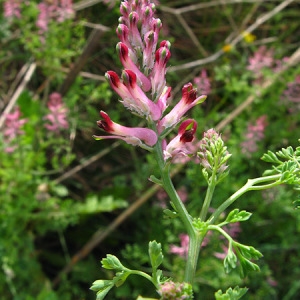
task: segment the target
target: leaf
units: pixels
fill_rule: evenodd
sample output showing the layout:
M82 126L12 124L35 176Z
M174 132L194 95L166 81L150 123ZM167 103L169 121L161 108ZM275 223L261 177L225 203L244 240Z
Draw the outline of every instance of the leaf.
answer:
M166 216L171 219L178 217L178 214L175 212L168 209L164 209L163 212L165 215Z
M129 271L123 271L116 273L116 275L113 279L113 281L116 287L118 287L122 285L126 280L127 278L131 273L130 269Z
M107 294L114 285L114 282L111 280L96 280L92 285L90 288L92 290L97 292L97 300L102 300Z
M110 195L99 198L98 195L93 194L89 194L85 202L81 203L77 203L74 207L74 211L81 214L93 214L101 212L109 212L119 208L122 208L127 207L128 203L125 200L121 199L116 199L112 196Z
M149 254L150 260L153 270L156 270L160 264L161 264L163 260L163 256L161 248L161 244L156 242L157 241L150 241L149 244Z
M244 221L248 220L251 217L252 213L250 213L244 210L240 211L238 210L240 209L233 209L228 215L225 221L225 222L230 223L232 223Z
M294 151L292 147L290 146L287 148L282 148L281 151L276 152L276 155L283 158L289 159L293 157L294 153Z
M102 267L106 269L118 270L123 271L121 270L126 270L128 269L124 267L116 256L109 254L107 254L107 257L101 260Z
M263 256L262 253L257 250L253 247L252 246L248 246L240 244L238 244L238 248L243 257L247 258L248 259L256 259L256 260L262 257Z
M249 288L243 287L245 288L241 288L237 286L234 289L230 288L223 294L222 295L222 290L218 290L215 294L215 299L218 300L237 300L241 298L247 293L248 289Z
M161 186L162 186L162 181L153 175L152 174L149 178L150 181Z
M261 159L264 161L272 163L276 163L278 164L283 163L277 158L276 154L269 150L268 150L267 154L265 153L262 157Z
M248 274L250 272L255 271L259 271L260 269L258 265L243 257L239 257L240 265L240 274L241 278L245 278Z
M229 247L227 255L224 260L224 268L226 273L229 273L231 270L236 268L237 258L233 251Z

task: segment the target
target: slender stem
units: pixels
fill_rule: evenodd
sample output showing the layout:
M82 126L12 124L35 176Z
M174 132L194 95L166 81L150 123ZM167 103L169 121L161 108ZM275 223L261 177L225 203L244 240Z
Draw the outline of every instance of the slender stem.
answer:
M200 235L196 230L193 225L191 216L188 213L185 207L177 193L175 189L172 181L170 175L170 165L165 163L161 146L160 141L154 146L154 151L159 168L160 171L162 184L166 192L170 198L189 236L189 248L186 268L184 281L187 282L192 283L195 275L200 249L201 243L204 237L200 236Z
M245 193L251 190L261 190L270 188L279 185L280 183L281 182L277 180L282 176L280 174L276 174L271 176L261 177L253 179L249 179L246 184L232 195L224 202L220 205L212 215L209 220L208 220L210 224L213 224L218 218L221 214L223 212L234 202L241 196ZM274 183L258 186L254 186L255 184L260 183L266 182L268 181L276 181Z
M170 198L186 229L189 235L194 234L194 228L192 224L192 219L188 213L185 207L177 193L170 176L170 164L165 162L161 145L161 140L160 138L154 147L154 151L158 165L161 177L162 184L166 192Z
M205 199L200 213L200 219L201 221L205 221L206 216L209 208L216 185L213 181L212 183L208 185L208 189L207 190Z
M216 155L214 159L213 171L211 176L208 181L208 188L206 194L206 195L200 214L200 220L204 222L208 212L212 199L213 194L217 183L217 172L219 167L218 165L219 155Z
M139 275L147 279L154 284L156 288L158 288L157 284L155 284L151 276L146 273L145 273L141 271L135 270L130 270L128 271L132 274Z

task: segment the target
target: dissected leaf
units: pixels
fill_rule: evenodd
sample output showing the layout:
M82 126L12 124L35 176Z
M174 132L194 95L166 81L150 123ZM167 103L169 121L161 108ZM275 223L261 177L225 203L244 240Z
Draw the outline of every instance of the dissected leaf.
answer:
M97 300L102 300L107 294L114 285L114 282L111 280L96 280L90 288L92 290L97 292Z
M153 269L156 270L160 264L161 264L163 260L163 256L161 246L161 244L156 242L157 241L150 241L149 244L149 255L151 264Z
M225 222L230 223L245 221L249 219L251 217L252 213L250 213L244 210L243 211L239 211L239 209L233 209L228 215L225 221Z
M226 273L229 273L231 270L236 268L237 258L233 251L229 247L227 255L224 260L224 268Z
M107 257L101 260L102 267L106 269L121 270L119 271L126 270L126 268L124 267L116 256L109 254L107 254Z
M241 288L237 286L234 289L230 288L229 288L223 295L221 290L218 290L215 294L215 299L218 300L237 300L241 298L247 293L248 289L249 288L243 287L245 288Z

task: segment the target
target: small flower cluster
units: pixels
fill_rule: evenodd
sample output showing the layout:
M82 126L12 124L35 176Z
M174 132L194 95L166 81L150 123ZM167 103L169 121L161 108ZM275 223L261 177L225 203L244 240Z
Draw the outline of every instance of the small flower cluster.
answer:
M198 90L202 93L206 95L210 94L211 92L211 84L209 79L207 75L207 73L205 69L203 69L200 74L199 76L194 78L194 82L197 87Z
M263 141L265 129L267 125L267 116L265 115L261 115L255 122L255 124L248 124L247 133L246 131L245 137L245 141L241 144L242 152L245 156L250 157L251 157L252 153L256 152L258 149L258 144L262 139Z
M186 234L180 234L179 236L180 242L180 246L172 245L170 245L170 249L169 252L173 254L175 254L181 257L186 259L188 255L189 245L189 236Z
M282 103L288 107L288 110L290 114L296 113L300 111L300 75L298 75L293 82L291 82L287 84L287 88L283 93L281 97L281 99Z
M55 20L58 22L62 22L67 19L69 19L73 17L75 12L74 12L72 0L55 0L51 1L44 1L38 4L39 13L38 18L36 22L36 26L39 28L39 32L41 35L48 31L48 24L51 20Z
M166 282L160 286L160 288L158 292L161 296L161 300L184 300L193 299L192 290L191 286L187 283L179 283L171 281Z
M182 87L182 98L169 112L165 113L171 99L171 88L166 85L166 67L171 55L169 42L165 40L158 45L158 37L162 25L160 19L154 18L155 5L148 0L138 1L129 0L121 2L120 10L122 15L119 20L119 25L116 31L120 41L117 45L117 51L124 69L120 77L113 71L107 71L106 77L114 91L122 98L121 103L134 114L147 119L150 128L126 127L112 121L107 113L103 111L99 112L102 119L97 122L98 127L111 134L107 136L93 136L97 140L114 138L121 139L130 144L150 150L160 139L165 160L171 160L179 156L186 156L192 154L186 145L193 141L197 125L196 121L190 119L183 121L179 127L178 134L169 144L163 139L182 119L188 110L207 99L204 95L197 97L197 91L190 82ZM151 100L147 96L151 94Z
M248 63L247 69L253 72L254 78L255 78L254 83L255 84L260 84L262 81L264 77L263 70L267 70L268 69L276 73L276 72L280 71L284 63L288 62L288 58L286 57L281 60L278 60L274 58L274 51L273 49L269 49L268 50L266 46L262 46L258 48L258 49L254 54L253 56L248 59Z
M249 62L247 69L253 71L253 73L260 77L261 73L261 72L263 68L268 68L272 67L274 63L273 50L271 49L267 49L266 46L262 46L258 48L258 49L254 54L253 56L249 58L248 62Z
M73 17L75 13L73 6L72 0L56 0L46 1L46 0L40 2L37 6L39 12L36 24L39 30L39 34L42 35L48 31L48 25L51 20L54 20L58 22L62 22L67 19L69 19ZM22 16L21 11L21 7L22 1L18 0L8 0L3 3L4 16L9 19L16 18L20 19ZM25 4L28 4L28 2L25 1Z
M209 129L209 130L205 132L202 139L199 144L199 149L198 156L200 160L200 164L201 164L203 168L203 172L204 176L207 181L211 180L211 176L216 177L212 179L217 181L215 182L220 182L224 178L225 178L228 173L227 166L226 164L231 155L227 150L227 148L224 143L220 135L213 129Z
M4 150L5 152L10 153L14 152L17 146L16 144L17 140L17 137L24 134L24 132L22 129L23 125L27 122L27 119L21 119L21 113L19 107L15 107L14 111L11 113L6 115L5 124L5 126L3 131L3 135L4 143L6 146Z
M3 3L4 16L6 18L21 18L21 1L19 0L8 0Z
M45 124L45 128L53 132L58 133L61 129L65 129L69 127L68 121L66 120L68 111L64 104L63 104L61 95L59 93L55 92L51 94L50 94L48 103L47 104L50 113L46 115L43 119L49 121L49 123Z

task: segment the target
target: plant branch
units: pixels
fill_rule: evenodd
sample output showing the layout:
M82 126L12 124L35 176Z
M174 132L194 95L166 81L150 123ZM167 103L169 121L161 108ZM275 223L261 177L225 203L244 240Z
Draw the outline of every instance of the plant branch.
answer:
M252 190L261 190L269 188L275 186L279 184L277 180L282 176L280 174L276 174L271 176L261 177L253 179L249 179L245 185L233 194L225 201L220 205L208 220L209 224L214 224L214 222L218 219L222 212L223 212L233 203L245 193ZM271 184L269 184L261 186L253 186L256 184L265 182L269 182L270 181L276 181Z

